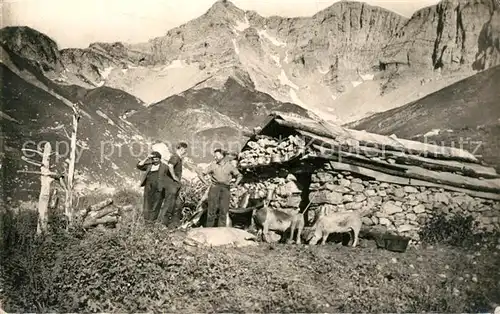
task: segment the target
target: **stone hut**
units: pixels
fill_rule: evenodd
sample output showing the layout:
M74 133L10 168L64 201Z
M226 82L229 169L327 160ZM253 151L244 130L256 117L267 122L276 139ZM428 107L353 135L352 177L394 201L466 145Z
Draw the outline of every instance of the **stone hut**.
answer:
M500 230L500 177L492 167L488 167L467 151L451 147L445 147L354 130L285 113L273 112L260 130L253 133L240 152L239 166L244 175L243 184L232 193L235 201L245 192L252 189L254 199L270 197L270 206L287 211L307 210L309 222L318 210L323 209L327 214L339 211L361 210L364 226L381 226L390 231L418 240L418 229L428 218L437 213L472 215L479 223L478 228L487 231Z

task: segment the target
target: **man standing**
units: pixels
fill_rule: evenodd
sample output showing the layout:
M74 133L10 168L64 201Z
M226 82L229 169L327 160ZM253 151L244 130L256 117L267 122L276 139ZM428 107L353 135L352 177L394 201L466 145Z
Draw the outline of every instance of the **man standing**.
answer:
M208 184L203 177L203 175L210 175L211 179L211 185L208 196L208 203L206 227L215 227L215 219L218 218L218 227L225 227L227 222L227 218L230 202L230 183L233 176L236 177L235 185L239 184L243 177L241 173L237 169L225 156L221 149L216 149L214 152L215 161L204 170L200 176L200 179L203 183Z
M162 177L166 171L166 166L161 163L161 153L154 151L144 159L138 162L137 167L140 170L145 172L141 180L141 187L144 187L143 206L143 216L146 221L154 221L156 220L164 198L163 183Z
M180 213L176 206L176 202L178 198L181 186L182 172L182 158L186 154L188 145L184 142L180 142L177 146L175 151L170 158L167 165L167 170L164 179L164 187L165 199L157 220L165 225L165 226L175 228L180 222Z

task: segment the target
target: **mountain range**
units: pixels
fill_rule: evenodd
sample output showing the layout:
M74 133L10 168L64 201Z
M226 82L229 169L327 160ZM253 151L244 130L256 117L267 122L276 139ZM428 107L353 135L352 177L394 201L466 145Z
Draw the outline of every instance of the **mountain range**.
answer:
M261 124L272 110L280 110L342 124L346 123L375 132L401 132L397 136L413 137L441 127L423 122L416 128L381 128L374 121L392 121L394 110L410 110L423 99L430 99L426 104L431 106L430 95L444 93L442 89L466 78L481 75L500 63L500 14L495 0L444 0L438 4L418 11L409 19L390 11L358 2L342 1L308 18L261 17L257 12L240 10L229 1L217 1L205 14L145 43L94 43L85 49L59 49L55 41L48 36L28 27L6 27L0 30L2 79L1 112L3 189L8 197L21 185L31 182L23 191L36 189L37 181L27 175L14 173L27 165L21 159L20 147L29 140L37 142L44 140L67 142L71 119L71 104L77 102L83 111L79 133L82 154L77 169L81 170L80 180L100 186L136 181L135 163L139 158L129 149L136 144L149 145L157 140L173 144L183 139L194 145L188 165L208 161L211 157L206 143L220 142L221 146L244 141L243 133ZM481 110L479 105L459 107L464 111ZM491 105L490 117L498 119L498 109ZM102 146L115 148L103 158ZM475 127L483 123L470 118L470 123ZM441 107L454 107L454 103L445 103ZM454 121L463 121L458 118L447 116ZM422 113L420 122L428 118ZM460 94L463 89L451 89Z

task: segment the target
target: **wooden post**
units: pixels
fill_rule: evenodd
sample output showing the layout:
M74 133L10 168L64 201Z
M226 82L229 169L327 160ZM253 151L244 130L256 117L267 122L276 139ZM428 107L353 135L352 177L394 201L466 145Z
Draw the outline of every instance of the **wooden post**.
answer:
M80 118L80 113L77 106L74 103L73 108L73 125L71 137L71 145L70 158L67 176L67 187L65 203L65 213L68 218L70 224L72 224L73 218L73 185L76 154L76 144L77 134L78 122Z
M42 163L41 170L41 177L40 175L41 184L38 207L38 212L39 216L38 219L37 232L39 235L43 231L47 230L48 210L50 199L50 185L53 179L50 175L51 174L50 167L51 144L47 142L44 147Z

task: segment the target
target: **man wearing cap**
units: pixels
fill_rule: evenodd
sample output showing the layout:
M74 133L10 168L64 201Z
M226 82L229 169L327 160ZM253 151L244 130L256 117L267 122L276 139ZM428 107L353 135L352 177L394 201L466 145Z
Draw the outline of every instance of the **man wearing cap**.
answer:
M216 218L218 218L217 226L222 228L226 226L230 202L230 185L232 177L236 177L235 185L239 184L243 177L236 167L232 163L226 155L221 149L216 149L214 152L215 161L208 166L205 170L201 172L200 179L204 184L211 184L208 195L208 203L206 227L214 227ZM203 176L206 175L210 175L211 183L206 182Z
M161 153L154 151L144 159L138 162L137 167L139 170L144 171L140 186L144 187L143 206L143 216L146 221L154 221L156 220L164 199L163 182L162 175L163 177L167 170L165 165L161 161Z

